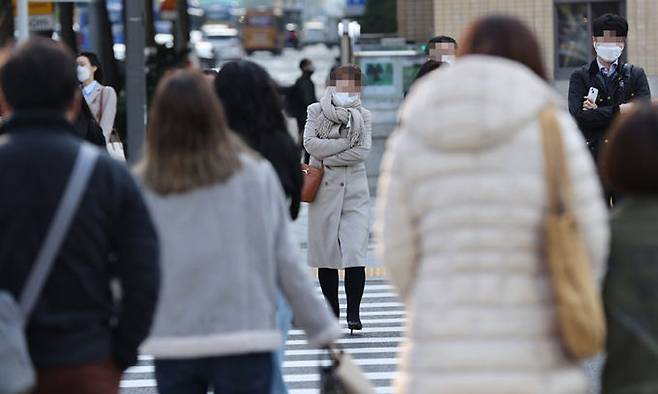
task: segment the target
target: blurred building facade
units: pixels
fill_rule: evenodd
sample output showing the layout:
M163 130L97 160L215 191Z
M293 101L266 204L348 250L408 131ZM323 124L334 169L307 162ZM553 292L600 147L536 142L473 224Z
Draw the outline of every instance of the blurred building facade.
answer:
M591 40L591 21L602 14L609 12L621 14L628 19L630 27L625 54L628 61L644 68L651 79L654 94L658 93L658 6L658 0L445 0L398 0L398 21L400 35L419 43L426 41L430 36L443 34L460 37L469 23L481 16L494 13L516 15L535 31L541 43L549 75L555 79L558 88L562 88L573 70L592 60L594 56Z

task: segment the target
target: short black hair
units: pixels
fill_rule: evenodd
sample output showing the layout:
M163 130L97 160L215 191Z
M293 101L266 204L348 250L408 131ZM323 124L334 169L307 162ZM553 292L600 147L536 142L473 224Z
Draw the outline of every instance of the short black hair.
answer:
M453 38L449 36L441 35L442 36L437 36L430 39L427 43L425 50L425 56L429 55L430 48L432 45L430 44L441 43L451 43L455 45L455 49L459 48L458 47L457 41Z
M74 55L62 44L48 38L36 37L16 47L10 55L7 61L0 71L0 86L7 102L13 110L45 111L65 112L71 105L75 97L76 89L79 89Z
M299 68L303 70L305 67L312 63L311 59L305 58L301 60L299 64Z
M604 145L600 162L602 178L605 184L614 191L624 194L639 195L658 195L658 106L646 104L627 114L622 114L614 123L607 136L608 143Z
M104 80L104 75L101 62L99 58L95 53L89 52L81 52L78 56L86 57L89 61L92 66L96 67L96 71L94 72L93 79L102 84L103 84Z
M595 19L592 23L592 29L594 37L599 37L604 36L604 31L614 31L617 37L627 37L628 33L628 23L626 19L621 16L609 13L607 13Z

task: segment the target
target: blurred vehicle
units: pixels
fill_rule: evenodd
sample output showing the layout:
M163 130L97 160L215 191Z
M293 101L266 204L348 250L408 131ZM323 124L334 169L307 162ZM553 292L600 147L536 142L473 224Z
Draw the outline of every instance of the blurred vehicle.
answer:
M335 19L329 19L328 23L318 20L313 20L305 23L304 28L302 42L302 46L316 45L321 44L325 45L329 48L335 47L339 44L338 23Z
M194 30L190 34L190 42L193 49L193 53L200 64L200 67L204 69L214 68L217 63L217 55L213 43L206 39L202 31Z
M268 51L275 55L281 55L284 43L284 35L281 26L281 19L272 9L262 8L257 9L248 9L245 14L242 20L242 42L247 55L257 51Z
M305 23L302 44L304 46L314 45L321 44L325 44L326 40L326 36L325 32L326 28L324 23L320 21L310 21Z
M298 26L292 23L288 23L286 26L285 47L291 47L297 49L300 47L300 41L298 31Z
M238 30L222 24L207 24L202 27L204 37L204 41L208 42L212 46L215 56L216 61L218 62L230 60L236 60L244 57L245 52L240 39Z

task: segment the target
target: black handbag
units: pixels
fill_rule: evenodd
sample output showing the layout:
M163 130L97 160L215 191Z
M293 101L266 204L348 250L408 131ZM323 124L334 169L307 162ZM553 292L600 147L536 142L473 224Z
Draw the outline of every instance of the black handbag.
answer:
M373 387L361 370L353 360L351 356L343 351L334 347L327 348L332 365L320 367L320 394L374 394L375 392Z

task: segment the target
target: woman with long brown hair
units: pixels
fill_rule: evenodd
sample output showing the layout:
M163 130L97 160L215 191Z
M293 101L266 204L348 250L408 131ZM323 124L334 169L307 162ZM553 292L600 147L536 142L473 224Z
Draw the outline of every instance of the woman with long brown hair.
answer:
M587 392L588 380L578 365L563 353L543 249L543 220L547 205L542 136L539 114L547 109L559 125L572 186L575 214L596 268L602 267L607 252L607 216L593 163L579 131L561 99L547 82L539 45L530 30L513 17L495 16L478 20L467 32L454 65L436 70L418 82L406 100L401 113L401 124L389 143L380 177L377 231L380 255L408 310L407 342L403 352L398 391L404 393L570 394Z
M151 111L146 141L146 155L138 169L161 240L162 286L151 337L144 344L143 351L155 357L156 380L160 394L205 393L211 388L217 393L243 392L269 394L272 380L272 353L283 344L275 316L277 290L281 291L294 311L297 324L305 330L312 345L326 345L339 335L336 322L316 294L308 274L299 262L289 226L289 215L282 188L271 165L244 146L229 129L220 102L201 73L189 71L176 71L160 82Z

